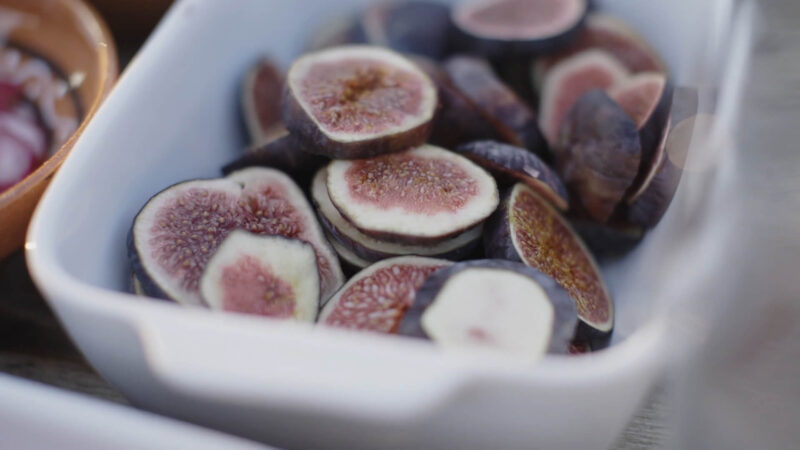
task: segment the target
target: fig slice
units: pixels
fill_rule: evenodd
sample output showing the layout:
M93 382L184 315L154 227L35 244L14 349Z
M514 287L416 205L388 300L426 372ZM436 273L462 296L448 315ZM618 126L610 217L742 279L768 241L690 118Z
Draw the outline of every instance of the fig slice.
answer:
M704 115L696 115L700 109L700 94L695 88L679 87L674 90L670 117L662 140L657 148L651 164L645 174L641 187L635 196L630 197L625 213L628 222L649 229L658 224L667 210L678 187L685 163L685 159L696 128L704 126Z
M461 55L449 58L444 64L444 68L456 87L468 98L494 127L503 140L519 147L523 147L541 155L546 155L546 149L544 141L539 131L535 114L517 95L496 76L488 62L484 59Z
M132 267L147 295L176 301L183 304L204 305L199 289L201 275L211 257L222 242L234 229L242 229L261 235L275 235L300 239L314 246L316 254L323 300L331 295L343 282L343 276L336 257L326 241L310 207L302 192L288 176L274 169L260 168L249 168L232 173L227 178L185 181L169 187L152 197L137 214L128 236L128 252Z
M456 151L475 162L487 170L499 180L509 180L523 182L536 191L560 210L565 211L568 207L568 196L566 187L557 174L537 156L525 149L493 141L475 141L458 147Z
M407 310L413 303L417 291L432 273L451 264L449 261L415 256L405 256L383 260L368 267L354 276L329 300L320 313L319 323L328 326L384 333L395 333Z
M269 141L269 130L281 122L281 114L282 94L284 81L281 70L269 58L263 58L248 70L241 85L241 107L251 144L259 145Z
M465 50L494 57L517 55L529 55L553 51L564 47L576 38L581 29L588 10L588 0L478 0L460 4L453 9L452 17Z
M640 172L627 197L629 201L638 197L641 193L647 173L650 169L657 149L665 139L672 101L672 87L664 74L656 72L641 72L611 87L608 91L609 96L633 119L639 129L641 152Z
M455 86L452 80L442 67L431 59L418 56L412 56L413 61L433 80L437 87L439 102L439 109L435 117L432 133L429 139L430 143L449 149L470 141L485 139L493 139L498 140L502 138L495 128L486 118L471 100Z
M364 158L403 150L424 143L430 134L438 100L436 88L430 78L408 59L390 50L374 46L352 45L331 48L304 55L293 63L289 71L283 99L283 120L290 132L304 143L309 151L336 159Z
M253 166L268 167L280 170L290 175L296 180L307 180L318 169L326 164L329 160L324 157L306 151L304 145L283 129L263 145L249 148L244 154L235 160L223 166L222 173L226 175L237 170Z
M27 101L19 101L15 105L0 110L0 193L20 182L42 164L47 157L49 142L49 135L44 125L40 120L33 104ZM0 97L7 104L17 100L13 98L6 98Z
M643 227L626 223L598 223L594 221L583 219L574 219L569 222L595 257L601 261L614 259L624 255L640 243L644 235Z
M585 26L574 41L564 49L541 57L536 60L533 67L534 85L540 87L548 71L558 63L576 54L592 48L603 50L611 54L619 61L632 73L651 71L667 73L667 67L658 54L640 34L623 21L615 17L601 13L590 13L586 19Z
M551 277L567 291L576 305L579 319L577 337L594 342L599 346L606 342L613 329L614 319L614 308L612 300L595 260L584 244L565 219L547 202L525 184L517 183L505 196L500 208L488 223L484 243L487 257L519 261L538 270Z
M200 280L200 291L204 300L212 309L240 313L265 316L280 319L293 319L299 321L312 322L316 319L320 298L320 283L314 246L300 240L276 236L262 236L235 229L223 241L206 266Z
M327 189L327 171L323 168L318 171L311 184L311 198L317 209L319 219L332 244L338 243L362 261L373 262L396 256L409 255L428 256L445 259L456 260L463 259L470 255L480 243L483 227L479 225L456 236L431 245L411 245L388 242L376 239L361 232L345 219L341 215L331 201Z
M546 352L566 354L575 334L578 319L576 307L569 294L550 277L522 263L504 260L474 260L458 263L441 269L430 276L418 291L413 304L406 314L398 329L400 334L430 339L444 348L493 349L519 355L526 359L537 359Z
M540 99L539 120L540 128L551 149L558 153L557 145L560 131L564 119L576 101L584 94L593 89L607 89L629 76L629 71L611 55L601 50L592 49L577 54L560 62L550 71L544 81Z
M327 187L331 201L342 216L364 234L389 242L412 244L434 244L462 233L482 223L495 209L500 199L495 180L482 168L460 155L431 145L425 145L402 152L361 160L333 160L327 168Z
M343 271L349 276L354 274L372 264L373 263L360 257L342 244L334 237L327 233L326 232L326 237L343 264Z
M593 90L583 95L572 108L563 125L560 149L556 156L556 169L566 184L572 195L573 201L593 219L601 223L609 220L617 206L621 202L637 176L640 167L641 147L638 130L632 119L602 90Z
M385 0L373 4L367 7L362 16L360 23L360 31L363 35L363 41L370 44L387 47L400 52L420 55L438 60L444 57L448 50L450 31L450 8L438 2L413 0Z

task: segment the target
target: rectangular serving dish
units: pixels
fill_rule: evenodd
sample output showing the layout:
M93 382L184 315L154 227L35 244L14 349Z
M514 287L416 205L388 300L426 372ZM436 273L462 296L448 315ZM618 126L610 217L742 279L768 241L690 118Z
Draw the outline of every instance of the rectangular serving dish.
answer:
M327 17L350 12L367 1L283 1L239 0L235 6L214 0L178 1L123 75L117 87L82 136L40 204L29 231L26 254L33 277L71 336L94 367L135 404L150 410L281 446L337 448L607 448L621 431L664 366L669 343L668 316L654 308L669 293L651 289L671 270L660 260L683 234L678 216L692 211L691 173L687 175L667 216L636 251L615 265L603 267L616 300L617 324L612 348L582 357L547 357L534 367L507 360L438 352L434 347L412 339L358 334L229 314L215 314L127 294L130 273L124 242L133 217L149 197L170 184L192 178L218 176L220 165L234 158L244 145L237 93L243 72L264 53L287 65L301 50L312 29ZM713 78L714 64L730 32L732 2L618 0L596 2L635 25L662 53L677 84L699 84ZM720 92L734 98L726 103L735 104L736 86ZM742 71L737 65L724 71Z

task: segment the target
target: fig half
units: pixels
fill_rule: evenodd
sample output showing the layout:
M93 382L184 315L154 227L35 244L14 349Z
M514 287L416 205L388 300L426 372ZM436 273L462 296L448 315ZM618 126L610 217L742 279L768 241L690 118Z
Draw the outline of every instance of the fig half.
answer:
M633 121L603 90L593 90L583 95L572 108L563 125L559 152L556 155L556 168L570 191L574 201L593 219L599 222L606 222L612 215L617 206L621 202L637 176L640 167L641 147L637 126Z
M362 160L334 160L327 168L327 185L330 198L336 209L362 233L385 241L410 244L431 244L462 233L482 223L495 209L499 200L495 180L484 170L463 156L431 145L425 145L402 152Z
M559 209L563 211L567 209L569 204L567 190L564 184L556 173L536 155L525 149L493 141L476 141L458 147L455 151L470 159L486 169L499 180L504 181L510 180L523 182L535 190Z
M543 139L539 131L535 114L517 95L496 76L488 62L483 59L463 55L449 58L444 64L444 68L456 87L471 101L494 128L503 140L519 147L523 147L541 155L546 155L546 147Z
M641 149L640 173L630 190L629 198L635 198L639 196L647 173L650 169L657 149L665 139L672 101L672 87L664 74L655 72L644 72L635 75L611 87L608 91L609 96L633 119L639 130Z
M244 154L235 160L223 166L222 171L226 175L240 169L257 166L274 168L288 174L297 180L307 180L315 171L326 164L329 160L322 156L311 153L305 150L305 146L284 129L263 145L246 150Z
M309 151L333 158L361 158L399 151L424 143L430 134L437 103L436 87L427 75L408 59L390 50L378 47L352 45L331 48L304 55L293 63L288 73L283 100L283 120L290 132L304 143Z
M136 216L128 237L129 258L133 269L147 295L173 300L183 304L204 305L199 289L201 275L211 257L222 242L234 229L242 229L260 235L276 235L303 240L314 246L320 276L322 297L327 299L343 282L343 276L337 260L324 237L311 208L302 192L290 178L277 170L262 168L249 168L230 174L227 178L181 182L163 190L148 201Z
M609 53L599 50L592 49L577 54L560 62L548 74L544 81L540 99L539 118L540 129L551 148L557 154L559 150L557 147L560 130L565 117L577 100L584 94L593 89L606 89L629 77L629 71L623 66Z
M248 70L242 83L241 92L241 100L242 110L251 143L259 145L269 141L269 130L281 122L281 101L284 81L282 72L269 58L263 58Z
M208 262L200 280L200 291L205 302L213 309L225 311L310 322L315 320L319 306L320 296L320 284L314 247L304 241L276 236L260 236L240 230L235 230L228 235Z
M582 26L588 10L588 0L479 0L459 4L453 10L453 21L459 33L458 37L463 43L461 49L493 57L519 55L529 55L548 52L566 46L577 36Z
M362 261L373 262L396 256L409 255L428 256L452 260L460 260L470 255L475 248L479 245L483 227L479 225L452 238L428 245L412 245L382 241L363 233L356 228L342 216L330 200L327 189L327 171L323 167L315 176L311 185L311 194L312 200L317 209L320 222L330 238L331 244L338 243L358 258L355 263ZM345 255L345 259L351 259L349 255Z
M566 291L548 276L522 263L504 260L475 260L458 263L441 269L431 275L418 291L413 304L406 314L399 328L400 334L431 339L443 348L490 348L520 355L527 359L535 359L547 352L565 354L574 337L577 323L577 312L575 304Z
M552 206L526 185L518 183L509 191L497 212L488 223L484 242L486 255L491 258L497 258L523 262L551 277L567 291L576 305L580 322L577 332L579 338L594 341L600 346L611 334L614 322L614 308L612 300L594 258L576 233Z
M557 64L565 59L592 48L605 51L612 55L619 61L632 73L651 71L667 73L666 66L658 54L637 31L618 18L603 13L590 13L586 19L585 26L574 41L564 49L541 57L535 61L533 70L534 84L540 87L548 71Z
M448 261L414 256L406 256L384 260L372 265L352 277L326 304L320 314L319 323L328 326L385 333L395 333L407 310L413 303L417 291L431 274L442 268L452 264Z
M413 0L384 0L371 5L364 11L360 24L360 30L363 35L363 41L370 44L387 47L400 52L420 55L438 60L444 57L449 48L450 22L450 10L447 6L437 2Z

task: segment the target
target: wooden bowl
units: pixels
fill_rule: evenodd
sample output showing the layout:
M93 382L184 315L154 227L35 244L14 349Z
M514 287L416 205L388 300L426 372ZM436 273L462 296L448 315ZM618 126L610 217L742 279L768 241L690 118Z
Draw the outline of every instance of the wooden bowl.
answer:
M92 7L80 0L0 0L0 6L7 14L9 10L21 14L24 20L18 21L8 35L8 41L42 56L63 72L66 77L75 81L74 97L83 110L82 119L74 133L58 148L54 149L46 161L19 183L0 193L0 260L22 245L29 220L40 197L55 172L59 168L80 134L114 84L118 73L117 53L112 36L103 20Z

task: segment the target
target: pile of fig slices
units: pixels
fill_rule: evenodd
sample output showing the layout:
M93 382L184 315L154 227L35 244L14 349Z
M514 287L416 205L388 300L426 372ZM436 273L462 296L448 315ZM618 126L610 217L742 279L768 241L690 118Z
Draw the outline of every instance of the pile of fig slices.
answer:
M252 147L222 168L225 178L183 181L156 194L138 213L127 240L135 290L142 294L215 309L320 323L327 326L428 338L444 349L498 350L531 360L547 353L575 353L605 346L614 328L614 304L590 248L605 256L627 252L661 219L678 185L682 163L667 151L671 129L686 124L697 109L696 91L672 87L661 59L635 31L618 20L591 9L588 0L486 0L463 2L452 8L433 2L399 0L374 4L351 21L328 24L313 39L313 49L296 60L285 74L267 58L254 65L242 82L242 107Z

